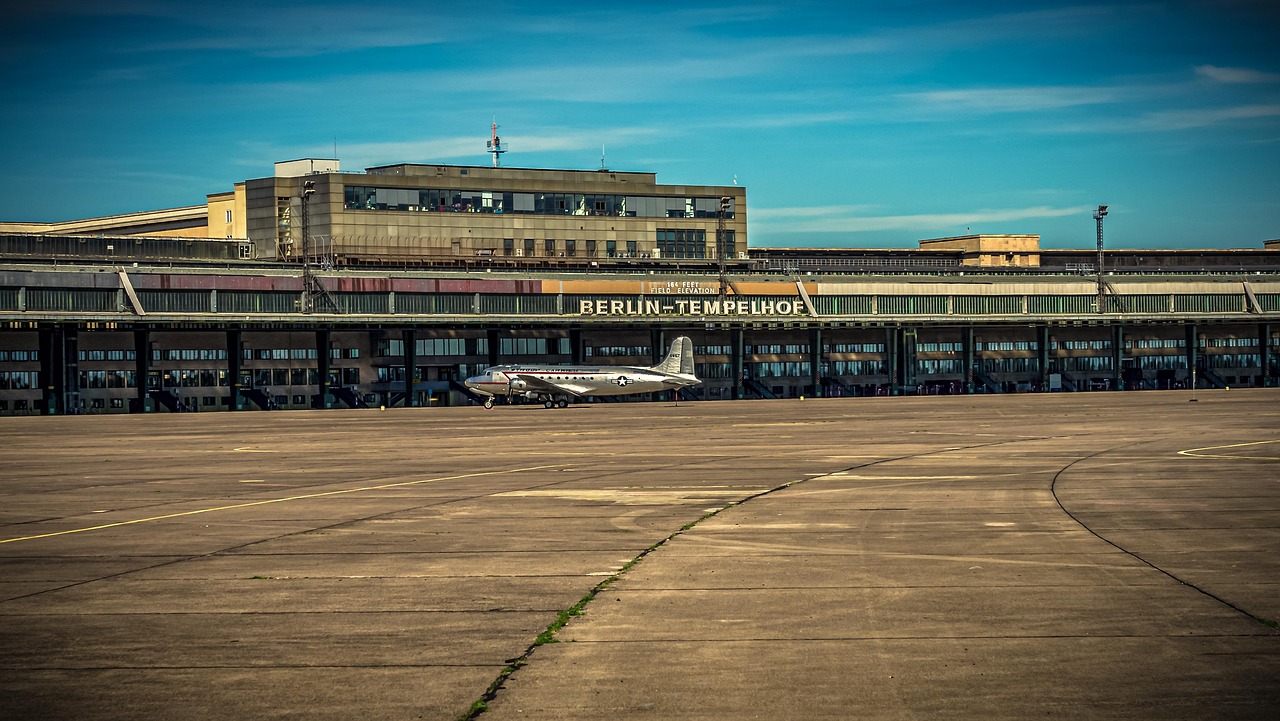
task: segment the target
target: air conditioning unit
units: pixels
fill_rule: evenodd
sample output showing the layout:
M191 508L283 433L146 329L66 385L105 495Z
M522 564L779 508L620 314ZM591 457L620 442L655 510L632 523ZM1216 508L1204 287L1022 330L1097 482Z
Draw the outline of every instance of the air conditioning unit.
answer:
M651 251L651 258L661 258L661 248L656 248Z
M524 249L522 248L518 248L514 249L514 255L517 257L523 257L524 253Z
M749 259L748 253L744 251L738 251L738 259L745 260Z

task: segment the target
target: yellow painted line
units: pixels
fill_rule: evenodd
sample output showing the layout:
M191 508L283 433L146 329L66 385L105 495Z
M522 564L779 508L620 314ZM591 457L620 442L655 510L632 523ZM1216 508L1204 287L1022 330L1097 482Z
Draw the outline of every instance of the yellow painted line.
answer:
M1178 454L1190 457L1242 460L1280 460L1280 456L1252 456L1224 455L1201 453L1199 451L1206 451L1278 443L1280 440L1261 441L1241 443L1190 449L1177 452Z
M357 488L263 500L176 513L48 533L0 540L0 544L10 543L113 528L181 517L249 507L377 490L409 486L444 481L531 471L557 467L553 465L546 465L497 471L479 472L436 478L386 484Z

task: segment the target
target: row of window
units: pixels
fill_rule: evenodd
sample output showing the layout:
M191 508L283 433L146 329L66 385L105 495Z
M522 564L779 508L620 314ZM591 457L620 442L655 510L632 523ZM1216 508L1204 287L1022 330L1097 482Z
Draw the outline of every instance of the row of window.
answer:
M468 339L458 338L415 339L414 346L416 356L429 357L486 356L489 352L488 337L473 339L475 347L474 352L468 352ZM567 337L555 338L505 337L499 340L499 352L503 355L569 355L571 340ZM379 357L402 357L404 353L404 341L400 339L384 339L377 342L376 353Z
M842 353L884 353L885 347L885 343L848 343L844 344L834 344L823 346L827 352Z
M744 347L744 354L808 354L810 346L807 344L747 344Z
M535 193L349 186L344 189L344 206L351 210L391 210L398 211L591 216L657 218L717 218L721 206L719 198L654 196L634 196L606 194ZM724 216L734 218L735 204L731 198Z
M151 355L153 361L212 361L228 359L228 351L224 348L216 349L153 349ZM317 348L261 349L244 348L242 352L243 360L316 360L318 356ZM134 350L112 349L114 350L79 350L78 359L83 362L104 361L136 361L136 354ZM360 357L360 348L335 348L330 349L330 359L355 359ZM16 350L9 353L23 353Z
M558 241L554 239L543 239L543 257L577 257L579 248L577 240L569 239L564 241L563 251L559 250ZM521 249L517 252L514 239L503 239L503 256L522 255L528 257L536 257L537 242L533 239L524 239ZM605 245L605 257L611 258L620 257L639 257L637 241L625 241L625 255L619 252L618 240L606 240ZM599 243L595 240L583 240L584 257L592 258L599 257Z
M838 376L886 375L886 366L884 360L853 360L851 361L831 361L827 363L827 368L830 375Z
M651 346L587 346L584 350L584 355L587 357L599 356L604 357L650 357L651 351ZM698 354L695 348L695 356Z
M571 355L571 338L535 338L517 337L515 338L500 338L499 353L504 356L519 355Z
M957 359L930 359L926 360L917 360L916 365L917 371L922 374L959 374L963 372L963 364L961 360Z
M706 229L657 229L656 234L656 244L662 258L708 258ZM724 258L732 258L736 256L736 240L735 231L726 228L719 238L718 246L711 249L711 258L719 257L718 253L723 253Z
M963 344L958 342L940 342L938 343L930 342L916 344L916 350L919 352L961 352L963 349Z
M414 353L418 356L462 356L469 355L466 347L468 338L426 338L414 340ZM381 357L402 357L404 353L404 341L400 339L388 339L378 341L376 348L376 354ZM488 351L488 338L479 338L474 341L476 345L475 355L486 355Z
M39 387L39 373L35 371L0 371L0 390L25 390Z
M231 374L225 369L176 369L167 370L148 379L148 388L217 387L229 387ZM318 368L279 368L242 371L239 377L240 386L262 388L273 386L318 386L319 380ZM132 371L80 371L81 388L122 387L136 387L136 380ZM328 381L331 386L352 386L360 383L360 372L357 367L330 370Z

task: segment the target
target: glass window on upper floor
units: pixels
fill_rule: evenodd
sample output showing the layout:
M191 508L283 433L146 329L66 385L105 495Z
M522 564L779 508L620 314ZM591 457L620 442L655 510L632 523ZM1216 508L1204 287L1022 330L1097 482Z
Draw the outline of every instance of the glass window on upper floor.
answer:
M706 238L707 230L699 228L694 229L657 229L656 234L656 244L662 258L707 258Z
M548 193L432 189L428 188L385 188L366 186L347 186L344 190L344 207L349 210L367 210L504 214L508 213L550 215L717 219L720 208L720 199L713 197L663 196L635 196L611 194ZM736 215L736 201L731 198L724 216L731 219Z
M500 354L505 356L514 355L548 355L548 339L541 338L513 337L500 339ZM551 339L556 341L556 349L559 350L559 339Z

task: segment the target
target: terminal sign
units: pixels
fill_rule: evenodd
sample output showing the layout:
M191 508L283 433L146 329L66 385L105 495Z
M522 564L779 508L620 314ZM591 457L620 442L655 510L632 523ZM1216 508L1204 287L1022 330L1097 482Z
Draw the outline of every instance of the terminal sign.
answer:
M691 316L787 316L803 314L804 305L797 300L783 298L777 299L764 298L746 299L714 299L698 300L682 299L674 300L637 298L633 299L592 300L586 299L579 301L579 314L587 316L649 316L668 315Z
M720 284L713 282L693 281L650 281L645 283L645 293L651 295L718 295L720 291Z

